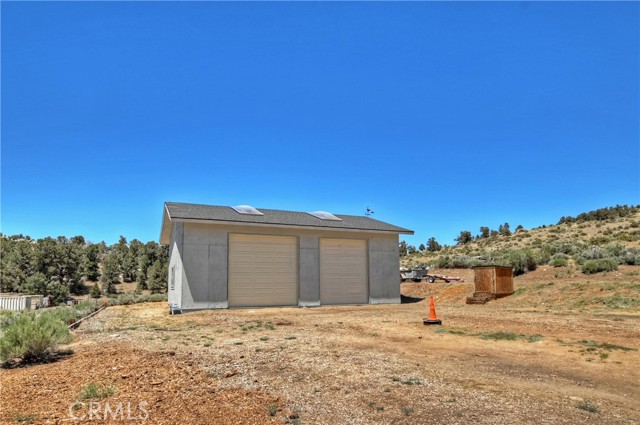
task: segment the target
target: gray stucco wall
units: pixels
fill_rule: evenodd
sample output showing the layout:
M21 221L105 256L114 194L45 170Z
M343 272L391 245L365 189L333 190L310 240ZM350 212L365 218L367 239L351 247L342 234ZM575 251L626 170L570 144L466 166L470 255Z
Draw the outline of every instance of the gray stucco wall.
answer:
M388 303L400 303L401 299L400 292L399 257L398 236L392 237L378 237L370 238L368 247L369 253L369 303L373 304Z
M305 307L316 306L320 306L320 281L319 258L319 236L303 236L299 236L299 305Z
M228 308L227 293L227 260L228 232L214 227L186 224L184 234L183 248L184 282L182 286L182 298L181 309L189 309Z
M172 238L170 265L174 264L180 268L181 272L176 269L176 284L177 295L169 295L170 302L176 302L183 310L217 308L228 308L228 247L229 233L240 233L297 236L299 243L298 267L299 285L299 306L320 306L320 237L364 239L368 241L368 264L369 302L373 304L382 303L400 303L400 284L398 254L398 235L374 234L359 232L339 232L331 231L323 232L315 230L249 227L194 223L174 223ZM179 286L177 276L181 276Z
M183 249L184 223L173 223L171 236L171 240L169 248L169 256L168 279L169 284L168 295L168 301L170 305L180 306L182 302L183 265L182 264Z

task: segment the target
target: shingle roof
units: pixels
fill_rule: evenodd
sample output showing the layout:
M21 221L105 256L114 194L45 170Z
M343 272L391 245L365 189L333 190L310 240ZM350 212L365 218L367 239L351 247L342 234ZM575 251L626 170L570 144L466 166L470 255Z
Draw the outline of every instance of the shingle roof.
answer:
M229 206L218 206L181 203L167 202L165 205L169 220L173 221L194 220L199 220L215 222L246 224L250 225L255 224L285 226L299 226L313 228L353 230L409 234L413 234L413 231L364 216L340 215L335 215L343 221L322 220L306 212L299 212L256 208L265 215L245 215L239 213ZM163 229L165 224L163 218Z

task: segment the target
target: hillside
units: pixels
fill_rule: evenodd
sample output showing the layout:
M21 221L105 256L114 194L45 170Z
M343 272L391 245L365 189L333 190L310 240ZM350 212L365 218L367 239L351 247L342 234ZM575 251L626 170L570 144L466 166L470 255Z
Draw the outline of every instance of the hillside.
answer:
M510 234L501 234L491 230L491 236L471 236L467 242L445 247L437 251L420 251L401 257L401 267L412 267L428 265L444 268L467 268L477 265L494 263L513 266L517 274L534 270L539 266L549 264L553 266L576 266L582 270L586 262L613 259L607 267L614 269L614 261L618 265L640 265L640 206L618 206L593 211L581 214L576 217L562 217L556 225L545 225L532 229L520 229Z

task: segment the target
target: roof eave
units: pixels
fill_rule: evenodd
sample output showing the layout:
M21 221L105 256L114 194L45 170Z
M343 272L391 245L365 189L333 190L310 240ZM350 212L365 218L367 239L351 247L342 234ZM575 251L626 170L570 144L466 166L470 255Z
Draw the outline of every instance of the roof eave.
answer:
M413 231L406 229L389 230L369 229L360 229L333 227L313 226L267 223L260 223L240 221L219 220L209 219L175 218L168 218L173 222L199 223L204 224L213 224L256 227L272 227L292 229L298 229L345 232L371 233L394 234L399 234L414 235ZM169 229L169 239L166 243L168 244L170 240L170 227ZM161 235L161 244L163 239ZM164 225L164 218L163 220L163 227Z
M160 239L159 240L161 245L166 245L170 244L171 238L171 224L172 220L166 204L165 202L164 206L163 217L161 227Z

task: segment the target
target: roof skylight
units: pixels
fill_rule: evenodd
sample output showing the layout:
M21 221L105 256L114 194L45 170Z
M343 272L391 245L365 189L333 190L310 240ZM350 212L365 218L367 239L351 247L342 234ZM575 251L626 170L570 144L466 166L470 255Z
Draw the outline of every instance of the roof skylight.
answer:
M343 220L334 215L328 212L322 211L316 211L314 212L309 212L309 214L315 217L324 220L337 221L341 221Z
M251 206L247 205L239 205L230 207L240 214L246 215L250 215L263 216L264 214L255 208Z

